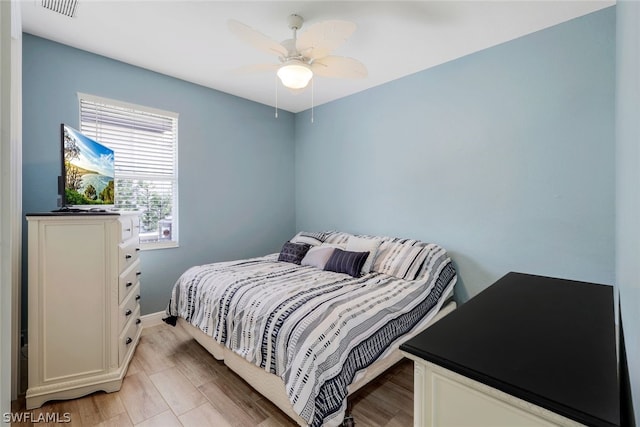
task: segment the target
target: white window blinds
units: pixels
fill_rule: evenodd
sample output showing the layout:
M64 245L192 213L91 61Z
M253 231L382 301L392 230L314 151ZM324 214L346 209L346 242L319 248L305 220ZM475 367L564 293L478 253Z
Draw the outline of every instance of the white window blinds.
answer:
M114 150L115 164L115 204L118 209L140 211L141 225L140 236L143 247L175 246L177 242L177 213L178 199L177 148L178 114L84 94L79 94L80 112L80 132Z

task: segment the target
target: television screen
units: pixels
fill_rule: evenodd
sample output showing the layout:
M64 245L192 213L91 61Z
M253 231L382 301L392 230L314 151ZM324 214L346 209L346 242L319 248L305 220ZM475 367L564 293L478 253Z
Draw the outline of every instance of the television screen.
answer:
M113 205L115 198L114 178L115 174L114 151L81 133L68 125L61 124L61 137L63 172L62 178L64 183L63 194L63 206L98 205Z

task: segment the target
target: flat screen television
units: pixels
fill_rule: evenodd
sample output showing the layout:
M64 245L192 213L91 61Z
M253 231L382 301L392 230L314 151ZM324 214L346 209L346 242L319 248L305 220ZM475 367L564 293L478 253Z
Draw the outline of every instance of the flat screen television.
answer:
M79 208L86 207L113 207L115 199L115 187L114 178L115 174L114 151L65 124L61 124L60 134L62 166L62 174L59 181L59 190L62 207L75 207Z

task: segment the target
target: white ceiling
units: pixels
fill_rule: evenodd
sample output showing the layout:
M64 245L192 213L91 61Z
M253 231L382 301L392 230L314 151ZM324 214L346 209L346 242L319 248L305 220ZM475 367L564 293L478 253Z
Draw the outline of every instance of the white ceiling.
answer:
M367 65L369 76L361 80L342 80L319 77L315 79L314 104L319 105L384 83L615 4L613 0L589 1L584 0L510 1L277 1L223 1L145 0L139 1L79 0L76 17L70 18L43 8L40 0L22 0L22 19L25 32L268 105L274 106L276 99L276 78L273 72L246 74L233 71L240 67L258 63L277 63L277 58L257 50L241 41L227 30L227 19L236 19L279 41L292 37L287 25L287 17L294 12L304 17L306 26L329 19L349 20L357 24L358 30L333 54L354 57ZM311 90L294 95L280 85L277 107L293 112L307 110L311 104Z

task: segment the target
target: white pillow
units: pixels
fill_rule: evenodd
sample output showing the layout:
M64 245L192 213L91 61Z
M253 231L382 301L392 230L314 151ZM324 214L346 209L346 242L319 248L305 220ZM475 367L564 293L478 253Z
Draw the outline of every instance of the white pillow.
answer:
M367 259L361 270L362 274L366 274L370 272L373 263L378 249L381 243L381 239L377 239L361 238L354 236L350 236L346 248L347 251L362 252L369 252Z
M346 243L339 244L333 243L326 243L326 242L319 245L322 247L328 247L337 248L342 250L346 250Z
M425 259L429 253L429 249L423 244L415 244L415 245L399 242L387 242L379 248L377 257L374 262L373 270L377 272L407 280L414 280Z
M290 239L291 244L292 243L302 244L300 243L308 244L312 246L316 246L322 244L324 240L324 233L320 233L308 232L300 231L302 232L297 233L294 237Z
M318 246L313 246L309 249L304 257L301 261L300 266L312 266L323 270L328 260L331 256L335 249L334 247L327 245L320 245Z

